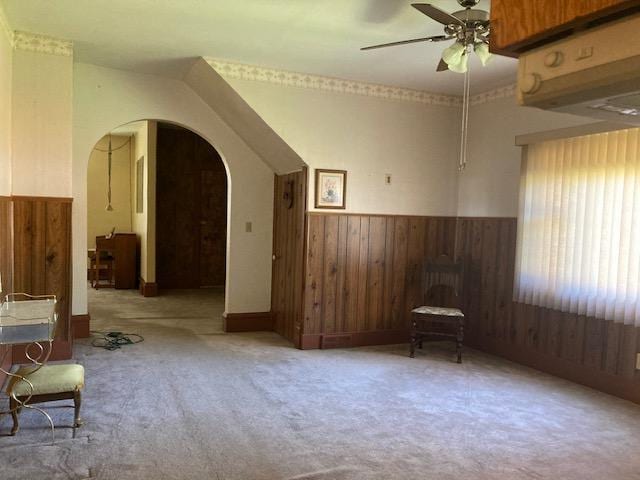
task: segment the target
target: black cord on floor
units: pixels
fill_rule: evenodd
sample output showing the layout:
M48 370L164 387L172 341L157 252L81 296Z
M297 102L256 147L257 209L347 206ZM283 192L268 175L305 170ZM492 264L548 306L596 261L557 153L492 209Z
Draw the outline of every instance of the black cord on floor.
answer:
M90 332L98 337L92 340L92 346L105 349L111 351L119 349L124 345L130 345L140 343L145 340L141 335L130 333L125 333L117 331L108 332L94 331Z

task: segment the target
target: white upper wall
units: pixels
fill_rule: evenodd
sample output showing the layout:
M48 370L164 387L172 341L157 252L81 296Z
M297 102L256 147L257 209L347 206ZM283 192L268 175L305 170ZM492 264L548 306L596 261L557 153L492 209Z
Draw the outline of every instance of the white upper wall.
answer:
M0 3L0 195L5 196L11 194L11 127L12 105L12 77L13 73L12 69L13 57L13 33L10 29Z
M309 209L314 211L314 168L347 170L346 212L415 215L455 215L457 198L457 145L452 139L452 132L458 124L460 111L454 107L313 88L307 88L235 78L224 77L257 112L300 156L310 167ZM385 174L392 174L391 185L385 184Z
M286 140L310 167L309 209L314 210L314 168L344 169L348 171L347 190L347 212L392 214L479 216L500 216L515 217L517 213L521 149L514 144L517 135L595 122L591 119L518 106L511 86L471 97L467 169L457 173L460 127L460 102L449 102L444 98L419 96L419 92L397 89L388 89L316 76L210 60L222 75L282 138ZM385 174L392 174L392 185L384 184Z
M556 129L588 123L594 123L593 119L518 106L514 96L509 96L470 107L468 149L468 161L466 169L459 175L458 198L458 216L516 217L518 212L518 199L521 152L521 148L515 146L515 136L523 134Z
M26 35L16 31L16 48L13 53L12 141L12 194L17 195L71 197L72 119L73 62L70 44L68 50L59 50L48 42L46 37Z

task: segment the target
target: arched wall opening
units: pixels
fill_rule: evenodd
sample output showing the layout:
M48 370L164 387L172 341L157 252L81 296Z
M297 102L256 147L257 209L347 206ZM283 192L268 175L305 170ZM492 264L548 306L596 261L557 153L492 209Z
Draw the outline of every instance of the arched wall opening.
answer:
M271 287L274 171L192 90L183 81L156 76L132 73L77 63L74 74L73 186L72 237L73 296L72 301L72 315L79 316L88 314L86 281L87 271L87 190L88 159L93 147L102 136L116 126L142 119L153 119L157 121L176 124L195 132L216 149L225 165L229 181L225 308L226 313L269 312L271 304ZM252 222L252 232L246 232L246 222Z
M95 288L138 289L145 296L155 296L159 290L205 288L215 288L218 296L225 290L227 266L229 199L229 175L226 165L215 148L195 132L174 123L145 120L125 124L110 131L98 141L90 155L87 176L87 237L90 286Z

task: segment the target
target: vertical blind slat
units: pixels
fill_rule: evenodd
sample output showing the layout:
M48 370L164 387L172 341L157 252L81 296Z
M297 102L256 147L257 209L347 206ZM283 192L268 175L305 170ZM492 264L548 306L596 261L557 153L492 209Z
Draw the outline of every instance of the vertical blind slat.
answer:
M522 166L515 287L515 301L640 326L639 296L640 282L640 129L630 129L529 145Z

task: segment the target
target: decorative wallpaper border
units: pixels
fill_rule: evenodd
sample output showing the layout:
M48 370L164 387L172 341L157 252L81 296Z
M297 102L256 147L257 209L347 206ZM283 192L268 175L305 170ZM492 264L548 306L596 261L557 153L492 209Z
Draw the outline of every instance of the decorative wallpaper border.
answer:
M34 34L21 31L14 31L14 49L63 56L73 56L73 42L44 35Z
M2 5L0 2L0 30L2 30L7 37L11 46L15 45L14 44L14 33L10 26Z
M460 107L462 103L461 97L399 87L347 80L331 77L275 69L210 58L205 58L209 65L224 77L270 83L305 88L325 90L344 93L415 102L430 105L436 105L452 107ZM490 101L515 95L515 84L471 96L471 105L477 105Z
M507 86L501 87L488 91L478 94L470 96L470 103L472 106L481 104L503 98L511 97L515 96L516 88L516 84L512 84Z
M460 97L433 93L422 91L385 85L347 80L330 77L268 68L231 62L215 59L205 58L209 65L224 77L264 82L297 87L314 89L391 99L409 101L431 105L460 106Z

